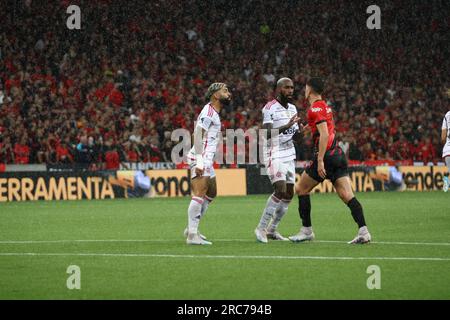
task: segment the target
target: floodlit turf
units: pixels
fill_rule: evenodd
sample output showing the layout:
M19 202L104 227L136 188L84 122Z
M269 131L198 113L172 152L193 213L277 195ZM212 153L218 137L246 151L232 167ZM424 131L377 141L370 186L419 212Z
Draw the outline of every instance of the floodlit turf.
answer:
M256 243L253 232L268 196L224 197L215 200L201 224L201 230L214 244L210 246L187 246L182 234L187 221L188 198L168 199L131 199L97 201L0 203L0 299L450 299L450 193L430 192L425 193L359 193L358 197L364 206L366 219L375 242L364 246L352 246L344 243L354 237L357 229L346 206L334 194L312 195L312 218L317 240L312 243L271 242L267 245ZM291 235L299 230L296 198L280 226L281 234ZM81 290L70 290L66 288L67 267L75 264L81 268ZM381 289L368 290L367 284L369 265L378 265L381 271Z

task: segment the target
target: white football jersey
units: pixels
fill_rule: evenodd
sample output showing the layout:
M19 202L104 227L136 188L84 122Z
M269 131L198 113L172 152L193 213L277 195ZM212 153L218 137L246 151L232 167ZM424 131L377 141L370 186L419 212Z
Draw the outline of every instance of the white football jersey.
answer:
M442 130L447 130L447 135L446 144L444 145L443 152L443 157L448 156L450 155L450 111L448 112L447 112L443 120L442 126Z
M215 155L217 149L218 141L218 135L221 130L221 123L219 115L210 103L206 104L197 118L196 126L200 127L206 131L206 133L203 138L203 156L204 160L208 160L212 161ZM190 151L189 157L195 158L195 147L193 146Z
M298 124L294 124L292 127L281 133L277 136L268 140L264 145L265 161L277 159L284 161L294 160L296 157L295 147L292 139L293 135L299 130ZM284 107L275 99L265 105L262 111L263 115L263 124L272 124L273 129L279 128L287 124L292 117L297 114L297 108L292 104L288 103L288 108Z

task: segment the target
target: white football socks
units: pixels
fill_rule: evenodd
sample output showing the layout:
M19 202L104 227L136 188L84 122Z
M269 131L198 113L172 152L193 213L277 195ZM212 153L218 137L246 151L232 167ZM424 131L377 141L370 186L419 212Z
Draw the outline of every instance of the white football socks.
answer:
M202 206L201 212L201 216L202 218L205 214L207 210L209 205L213 200L214 199L207 196L206 196L202 199L204 200Z
M274 215L281 201L272 194L267 201L267 203L257 228L262 230L266 229L271 219Z
M290 205L290 200L283 200L285 199L281 200L273 216L273 219L268 229L268 233L273 233L277 229L278 225L282 218L286 213L288 209L289 203Z
M202 213L201 213L204 201L204 199L197 197L193 196L188 209L188 230L190 234L197 234L198 230L198 227Z

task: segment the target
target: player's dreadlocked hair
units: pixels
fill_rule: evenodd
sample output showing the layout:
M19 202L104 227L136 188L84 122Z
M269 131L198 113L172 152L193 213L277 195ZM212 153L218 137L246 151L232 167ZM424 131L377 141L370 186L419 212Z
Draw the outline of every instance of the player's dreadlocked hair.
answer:
M205 97L206 99L206 101L210 101L212 95L216 92L222 88L227 84L224 83L214 83L210 85L208 89Z

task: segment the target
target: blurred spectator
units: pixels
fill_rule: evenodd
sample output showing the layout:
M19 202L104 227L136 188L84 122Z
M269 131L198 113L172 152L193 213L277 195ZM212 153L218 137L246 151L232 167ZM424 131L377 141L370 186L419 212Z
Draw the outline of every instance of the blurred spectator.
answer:
M0 135L0 163L13 163L14 156L13 155L13 149L10 142L9 138L4 138L4 137Z
M171 153L172 153L172 149L174 146L173 142L169 140L165 140L165 142L161 151L162 159L165 162L172 162Z
M87 136L84 135L80 137L80 142L77 144L76 149L76 156L75 158L77 163L81 164L85 168L89 167L90 164L92 160L91 155L91 150L88 144L88 140Z
M15 163L18 164L29 164L30 153L30 149L28 145L28 140L26 137L22 137L19 142L14 145L14 155Z
M114 145L109 148L105 153L105 169L108 170L119 170L121 161L119 153L117 150L117 146Z
M127 162L134 163L138 162L140 155L141 154L139 150L138 146L135 141L132 141L124 143L124 149L126 156L126 158Z
M66 142L63 141L57 146L56 151L56 159L58 163L71 163L74 161L72 155L71 155L69 147Z
M391 191L395 191L401 189L404 184L403 179L402 173L398 170L398 166L391 166L389 169L389 178L385 183L385 190Z
M157 137L153 137L150 141L150 144L148 149L149 153L149 158L150 162L159 162L163 160L163 157L159 148L159 141Z

